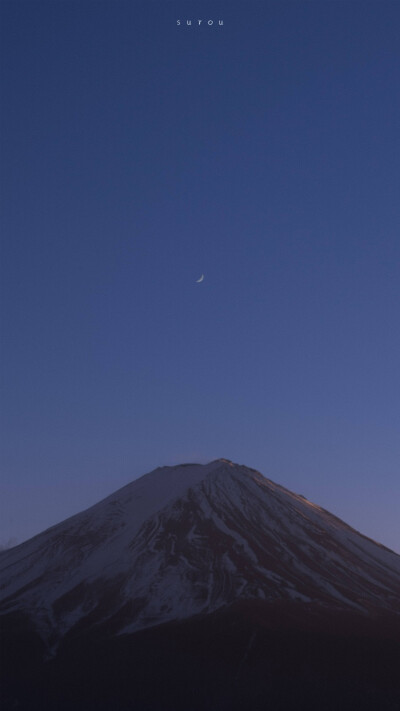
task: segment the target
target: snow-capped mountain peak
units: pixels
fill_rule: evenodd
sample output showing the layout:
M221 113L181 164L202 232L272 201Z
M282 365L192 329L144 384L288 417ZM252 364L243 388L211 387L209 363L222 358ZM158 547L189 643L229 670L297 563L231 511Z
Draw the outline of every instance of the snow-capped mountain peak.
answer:
M257 600L270 605L280 601L315 609L347 609L362 615L400 611L400 557L360 534L323 509L265 478L257 471L219 458L208 464L192 464L159 468L125 486L102 501L15 548L0 554L1 583L0 592L0 610L2 614L20 610L29 615L45 640L55 641L73 628L106 624L117 634L214 611L241 600Z

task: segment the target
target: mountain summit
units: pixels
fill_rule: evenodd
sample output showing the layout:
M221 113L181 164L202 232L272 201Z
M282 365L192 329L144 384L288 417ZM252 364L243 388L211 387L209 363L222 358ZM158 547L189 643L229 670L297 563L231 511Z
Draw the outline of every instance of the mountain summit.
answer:
M77 625L98 625L106 622L115 633L128 632L200 614L207 614L239 600L259 600L269 602L294 602L316 611L345 609L367 614L400 610L400 556L365 537L326 511L267 479L255 470L221 459L206 465L186 464L175 467L162 467L136 480L89 509L51 528L27 542L1 554L2 583L0 596L2 613L18 609L28 613L44 640L53 642Z
M32 699L37 699L37 709L109 709L117 697L119 709L143 708L155 711L166 709L264 709L263 698L275 694L276 708L301 710L300 693L304 693L304 708L386 708L379 692L377 706L369 706L375 689L387 685L390 644L398 645L400 634L400 556L361 534L325 510L264 477L255 470L221 458L206 465L192 464L159 468L129 484L97 504L0 555L0 619L13 654L7 662L12 685L7 687L5 708L35 709ZM352 689L355 681L347 679L346 653L352 649L354 671L359 673L359 707L342 698L332 673L332 644L342 650L335 652L344 682ZM293 652L308 661L290 706L286 687L294 672L287 660ZM186 670L188 688L180 695L163 674L178 667ZM127 682L127 663L136 659L135 688ZM337 706L326 705L325 690L326 683ZM75 691L65 691L66 678L74 677ZM315 678L316 686L304 687L304 678ZM228 680L232 674L241 681L233 688ZM93 689L88 691L88 677L96 675ZM398 689L388 694L388 710ZM378 677L365 687L365 676ZM363 639L372 639L368 654ZM370 672L365 672L365 658L370 659ZM387 637L389 647L376 647ZM21 672L21 658L26 658L26 670ZM323 650L329 650L329 658L322 662ZM160 659L154 672L155 649ZM264 669L271 669L267 684ZM377 670L386 658L382 674ZM99 669L104 678L99 687Z

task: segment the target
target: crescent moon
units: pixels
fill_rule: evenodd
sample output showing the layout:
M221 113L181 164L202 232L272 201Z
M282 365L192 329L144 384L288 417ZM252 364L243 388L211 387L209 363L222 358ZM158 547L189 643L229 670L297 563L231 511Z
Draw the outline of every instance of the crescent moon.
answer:
M204 279L204 274L202 274L200 278L197 281L196 279L196 283L199 283L203 281Z

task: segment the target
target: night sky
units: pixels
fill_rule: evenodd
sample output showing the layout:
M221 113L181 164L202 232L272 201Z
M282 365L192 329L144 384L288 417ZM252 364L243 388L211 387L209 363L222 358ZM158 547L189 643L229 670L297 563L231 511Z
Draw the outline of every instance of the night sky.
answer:
M156 466L227 458L260 470L270 478L332 511L362 532L400 552L400 3L396 1L192 2L58 0L1 1L1 195L2 423L0 544L17 543L79 511ZM214 25L197 25L197 19L214 19Z

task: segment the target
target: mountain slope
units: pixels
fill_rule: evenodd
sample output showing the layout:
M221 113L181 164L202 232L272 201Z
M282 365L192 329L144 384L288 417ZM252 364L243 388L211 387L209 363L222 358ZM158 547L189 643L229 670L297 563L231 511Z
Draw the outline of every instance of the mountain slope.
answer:
M160 468L126 486L91 508L51 528L27 542L0 554L0 614L20 613L27 616L49 648L55 649L65 634L105 626L110 634L130 633L167 622L211 613L240 601L252 600L271 605L286 603L295 605L299 610L323 616L329 611L351 612L363 616L398 615L400 610L400 556L363 536L323 509L279 486L253 470L225 460L218 460L207 465L186 465Z

